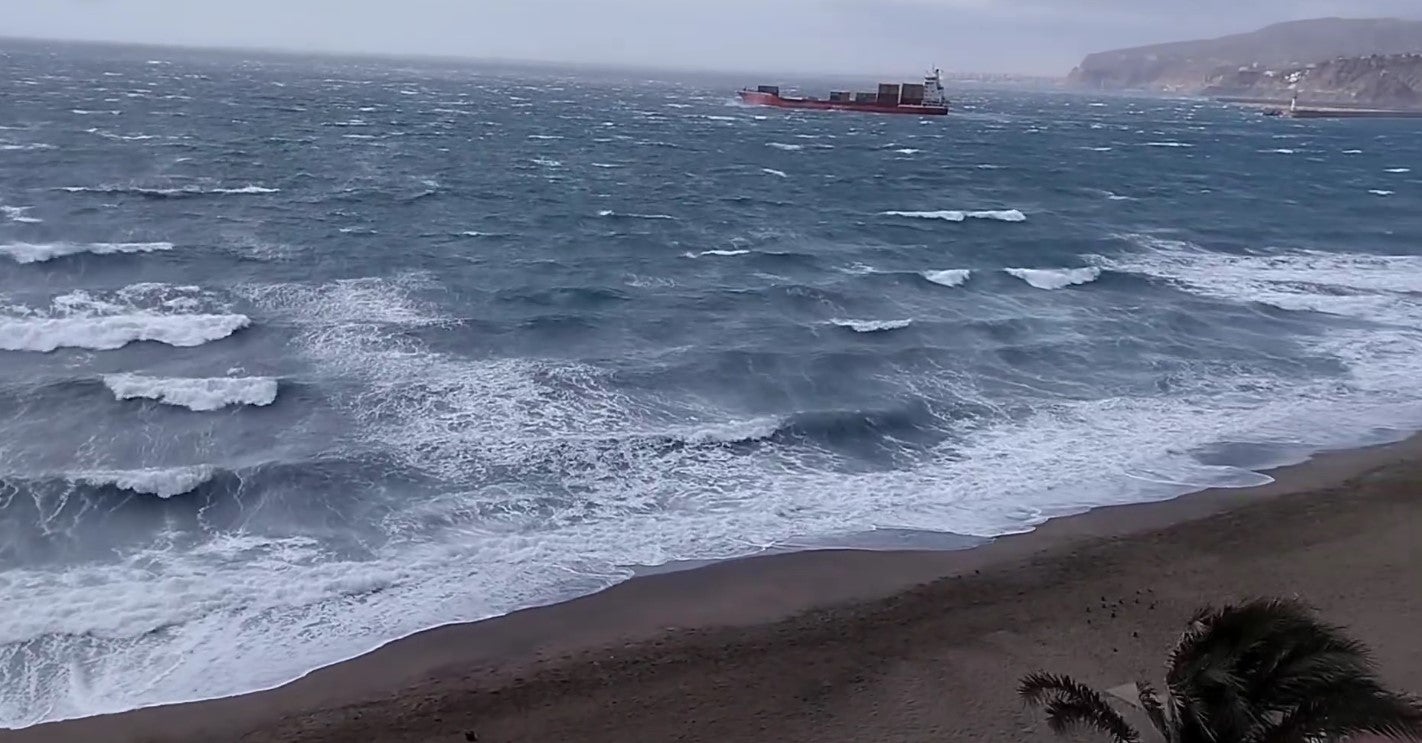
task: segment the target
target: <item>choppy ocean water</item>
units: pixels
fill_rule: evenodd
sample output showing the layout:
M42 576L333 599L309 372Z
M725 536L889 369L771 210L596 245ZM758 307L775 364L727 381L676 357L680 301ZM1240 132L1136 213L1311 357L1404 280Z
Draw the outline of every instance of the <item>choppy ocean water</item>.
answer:
M264 688L420 629L566 598L626 579L634 566L745 555L773 546L860 543L877 530L1000 536L1094 506L1166 498L1206 486L1259 484L1257 470L1330 448L1394 439L1422 423L1422 141L1415 122L1273 120L1214 104L956 87L957 114L942 120L780 112L736 106L729 91L755 80L661 77L13 44L0 85L0 658L0 723L7 726Z

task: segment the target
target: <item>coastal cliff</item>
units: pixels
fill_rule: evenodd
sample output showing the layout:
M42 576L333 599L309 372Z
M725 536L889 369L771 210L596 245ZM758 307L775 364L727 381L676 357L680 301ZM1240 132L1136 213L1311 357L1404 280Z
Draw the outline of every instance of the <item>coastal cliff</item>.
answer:
M1072 85L1101 89L1141 89L1190 94L1288 99L1297 90L1301 99L1392 106L1422 106L1422 22L1387 19L1343 19L1331 18L1277 24L1252 33L1207 40L1180 42L1091 54L1067 78Z

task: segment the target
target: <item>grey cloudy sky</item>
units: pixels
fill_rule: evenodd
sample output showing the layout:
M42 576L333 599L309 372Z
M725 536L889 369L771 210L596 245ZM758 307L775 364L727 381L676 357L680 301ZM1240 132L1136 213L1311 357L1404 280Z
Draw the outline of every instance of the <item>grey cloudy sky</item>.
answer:
M1422 0L0 0L0 35L109 40L195 45L276 47L308 50L430 54L514 59L766 71L887 72L936 64L957 71L1063 74L1087 51L1243 31L1276 21L1329 15L1422 17Z

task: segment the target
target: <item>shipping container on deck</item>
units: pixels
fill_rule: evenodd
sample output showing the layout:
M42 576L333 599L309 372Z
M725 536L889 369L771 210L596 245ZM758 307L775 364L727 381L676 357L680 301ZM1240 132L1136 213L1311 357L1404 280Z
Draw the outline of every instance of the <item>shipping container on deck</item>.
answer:
M895 106L899 105L900 99L900 85L892 83L882 83L878 85L877 101L878 105Z
M877 102L877 93L860 92L855 94L854 102L864 104L872 104Z
M852 100L851 93L844 91L831 91L829 100L836 102L846 102Z
M771 85L758 85L757 92L778 96L780 92L779 86Z
M900 101L905 105L922 105L925 95L925 84L918 84L907 83L902 85Z

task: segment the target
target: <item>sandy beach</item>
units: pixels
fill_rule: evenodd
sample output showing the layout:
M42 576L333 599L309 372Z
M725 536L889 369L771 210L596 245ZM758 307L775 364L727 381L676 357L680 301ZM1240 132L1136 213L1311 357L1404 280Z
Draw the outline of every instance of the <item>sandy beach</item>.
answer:
M1158 676L1163 654L1186 617L1200 604L1264 594L1302 597L1374 647L1389 682L1412 692L1422 691L1422 594L1414 588L1422 584L1422 440L1324 456L1272 473L1277 482L1261 488L1206 491L1169 502L1104 509L1050 523L1036 531L960 552L808 552L755 558L639 578L594 596L479 623L430 630L270 692L40 726L0 735L2 741L482 741L994 741L1051 739L1036 715L1022 708L1012 692L1019 675L1040 668L1071 673L1103 687Z

